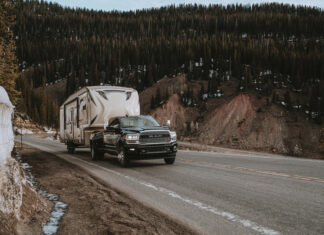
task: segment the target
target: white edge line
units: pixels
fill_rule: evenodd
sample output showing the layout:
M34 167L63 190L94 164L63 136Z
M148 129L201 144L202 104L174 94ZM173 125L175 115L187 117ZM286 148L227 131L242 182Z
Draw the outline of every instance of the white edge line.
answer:
M184 197L172 191L162 187L156 186L150 183L143 181L137 179L120 173L116 171L112 170L85 160L69 155L69 158L73 158L75 160L80 161L93 166L112 173L116 175L120 176L131 181L144 186L153 190L167 195L171 197L182 201L188 204L196 207L200 209L222 217L229 221L233 222L237 222L244 226L262 234L269 235L278 235L281 233L266 227L261 226L254 222L246 219L241 218L241 217L228 212L222 211L214 207L190 198ZM43 149L47 149L47 153L48 152L52 153L55 152L46 147L40 147ZM39 145L29 144L30 145L40 149ZM54 154L57 155L59 154Z

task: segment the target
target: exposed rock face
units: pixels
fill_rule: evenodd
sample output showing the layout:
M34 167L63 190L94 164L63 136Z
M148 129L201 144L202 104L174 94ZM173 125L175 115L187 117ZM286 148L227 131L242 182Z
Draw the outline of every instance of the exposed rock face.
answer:
M178 131L182 132L184 131L185 115L186 112L184 107L181 104L180 98L177 94L173 94L169 99L162 107L158 107L155 111L154 109L153 115L161 124L165 124L168 119L169 121L170 119L172 128Z
M230 144L242 148L250 148L274 150L283 153L288 153L284 140L287 136L288 130L286 123L283 119L277 118L265 113L257 113L256 109L253 105L249 96L245 94L241 94L232 99L231 101L210 112L206 118L200 133L200 139L209 144Z
M198 101L199 105L195 107L184 107L181 101L180 94L182 90L190 88L196 97L199 92L200 87L207 85L196 81L188 81L182 76L172 79L163 79L152 87L147 89L140 94L141 100L142 111L153 116L163 125L167 120L171 120L171 128L177 131L178 136L187 141L191 140L203 144L207 144L238 148L243 149L251 149L300 156L323 158L320 152L324 145L324 136L320 131L321 129L318 125L308 120L299 113L288 111L278 105L269 103L259 98L254 94L240 94L234 97L231 89L235 84L224 85L225 94L224 98L209 99L206 101ZM169 88L172 95L160 106L151 110L149 106L150 98L158 89L163 90Z

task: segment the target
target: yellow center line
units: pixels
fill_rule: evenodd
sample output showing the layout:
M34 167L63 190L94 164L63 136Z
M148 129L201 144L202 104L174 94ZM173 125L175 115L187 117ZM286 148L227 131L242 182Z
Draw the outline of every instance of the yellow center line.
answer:
M213 166L216 167L230 169L245 171L257 173L267 175L271 175L283 177L298 179L308 181L313 181L317 182L324 183L324 179L322 179L314 177L303 176L297 175L292 175L284 173L277 172L271 171L265 171L256 169L230 165L214 163L201 161L196 161L188 159L180 158L177 159L186 162L198 164L203 165Z

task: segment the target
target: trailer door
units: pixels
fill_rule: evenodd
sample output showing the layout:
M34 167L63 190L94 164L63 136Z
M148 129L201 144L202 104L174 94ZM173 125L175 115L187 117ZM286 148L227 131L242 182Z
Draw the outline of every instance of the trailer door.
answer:
M74 101L70 103L65 106L66 112L65 111L66 116L65 121L65 132L68 140L71 141L75 142L75 138L76 138L75 134L75 130L77 127L77 100Z
M87 95L89 95L85 92L79 96L79 124L80 138L81 143L85 144L86 143L85 138L84 128L88 126L88 102Z

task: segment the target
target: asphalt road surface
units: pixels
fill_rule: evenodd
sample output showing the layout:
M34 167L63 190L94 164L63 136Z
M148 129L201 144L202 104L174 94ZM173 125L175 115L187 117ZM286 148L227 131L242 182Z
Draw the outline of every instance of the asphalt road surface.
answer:
M137 200L164 213L174 219L190 226L202 234L324 234L324 161L293 158L258 154L254 155L249 152L237 154L213 153L190 151L179 151L174 165L165 165L163 160L150 160L133 162L130 168L121 168L114 157L108 156L102 161L91 162L89 150L81 149L72 155L67 153L65 145L53 140L38 138L34 136L23 136L23 143L30 145L44 151L52 153L84 169L94 176L99 178L104 182L130 195Z

